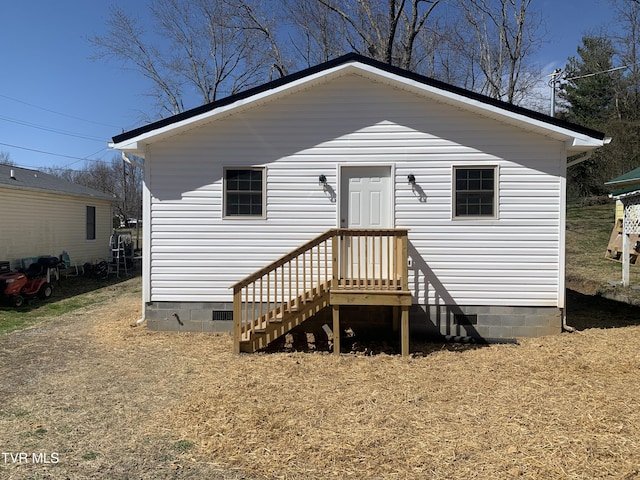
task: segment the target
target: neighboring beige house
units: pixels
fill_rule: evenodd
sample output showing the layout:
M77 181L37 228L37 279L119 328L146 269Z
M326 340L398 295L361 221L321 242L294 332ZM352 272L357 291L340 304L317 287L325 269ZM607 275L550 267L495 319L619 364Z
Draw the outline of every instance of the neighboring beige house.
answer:
M0 250L0 261L9 261L12 269L19 268L21 258L49 255L58 256L67 250L73 263L95 262L109 258L109 237L112 230L113 207L114 197L96 190L81 186L42 172L8 165L0 165L0 203L1 207Z

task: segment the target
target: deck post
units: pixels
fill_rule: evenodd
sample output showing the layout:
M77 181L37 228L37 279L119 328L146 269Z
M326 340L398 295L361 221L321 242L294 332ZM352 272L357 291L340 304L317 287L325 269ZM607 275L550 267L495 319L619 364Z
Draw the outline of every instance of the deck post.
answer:
M340 342L340 335L339 312L340 306L335 304L332 306L333 318L333 344L334 354L339 356L341 347Z
M233 319L234 328L233 337L233 350L234 354L240 354L241 328L242 306L242 290L238 288L234 292Z
M400 311L399 307L393 307L392 312L392 329L395 334L399 331L399 326L400 314L399 316Z
M623 229L622 236L622 283L623 287L628 287L630 283L630 267L630 239L628 234Z
M339 271L339 254L340 244L339 240L338 233L337 233L331 237L332 245L332 270L331 289L337 288L339 279L340 278Z
M403 305L401 308L401 356L409 356L409 306Z
M401 280L401 290L408 290L408 237L406 233L400 237L399 260L400 268L399 272Z

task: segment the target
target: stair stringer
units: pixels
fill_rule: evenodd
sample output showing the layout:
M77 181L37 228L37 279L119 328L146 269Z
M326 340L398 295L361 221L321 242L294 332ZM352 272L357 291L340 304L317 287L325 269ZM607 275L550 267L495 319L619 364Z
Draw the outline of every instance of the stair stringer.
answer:
M290 331L315 315L323 309L329 306L330 292L326 290L315 296L315 299L299 302L297 310L286 311L278 318L272 318L267 321L264 328L255 330L250 333L249 339L240 341L240 352L252 353L259 349L264 348L270 343Z

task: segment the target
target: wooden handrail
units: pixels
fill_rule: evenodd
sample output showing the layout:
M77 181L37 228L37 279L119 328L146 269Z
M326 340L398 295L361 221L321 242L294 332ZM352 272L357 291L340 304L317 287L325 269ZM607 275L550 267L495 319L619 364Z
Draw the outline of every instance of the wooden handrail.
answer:
M342 236L350 237L359 236L375 236L382 235L407 236L409 229L379 229L375 230L369 229L351 229L337 228L329 230L268 265L239 281L230 287L235 290L237 288L242 288L273 270L287 263L296 257L321 243L326 240L335 236L339 237Z
M287 313L299 311L301 304L314 301L331 289L408 290L407 245L408 229L331 229L233 285L234 295L234 350L239 351L240 340L249 338L257 329L262 331L272 322L281 321Z
M337 229L332 229L322 234L275 261L229 287L234 289L238 288L242 288L271 271L289 262L296 257L331 237Z

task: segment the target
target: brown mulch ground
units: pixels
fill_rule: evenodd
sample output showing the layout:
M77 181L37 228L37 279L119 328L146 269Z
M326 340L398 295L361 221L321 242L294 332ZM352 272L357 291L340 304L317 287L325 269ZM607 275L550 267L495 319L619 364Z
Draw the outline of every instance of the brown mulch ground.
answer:
M569 295L571 323L579 329L576 333L520 341L520 345L498 345L466 349L431 348L428 354L406 358L393 355L343 355L338 358L326 353L284 353L232 356L230 336L160 333L130 326L141 314L137 278L111 288L111 300L0 338L0 478L18 479L101 478L337 479L512 478L590 479L595 478L640 479L640 309L573 292Z

